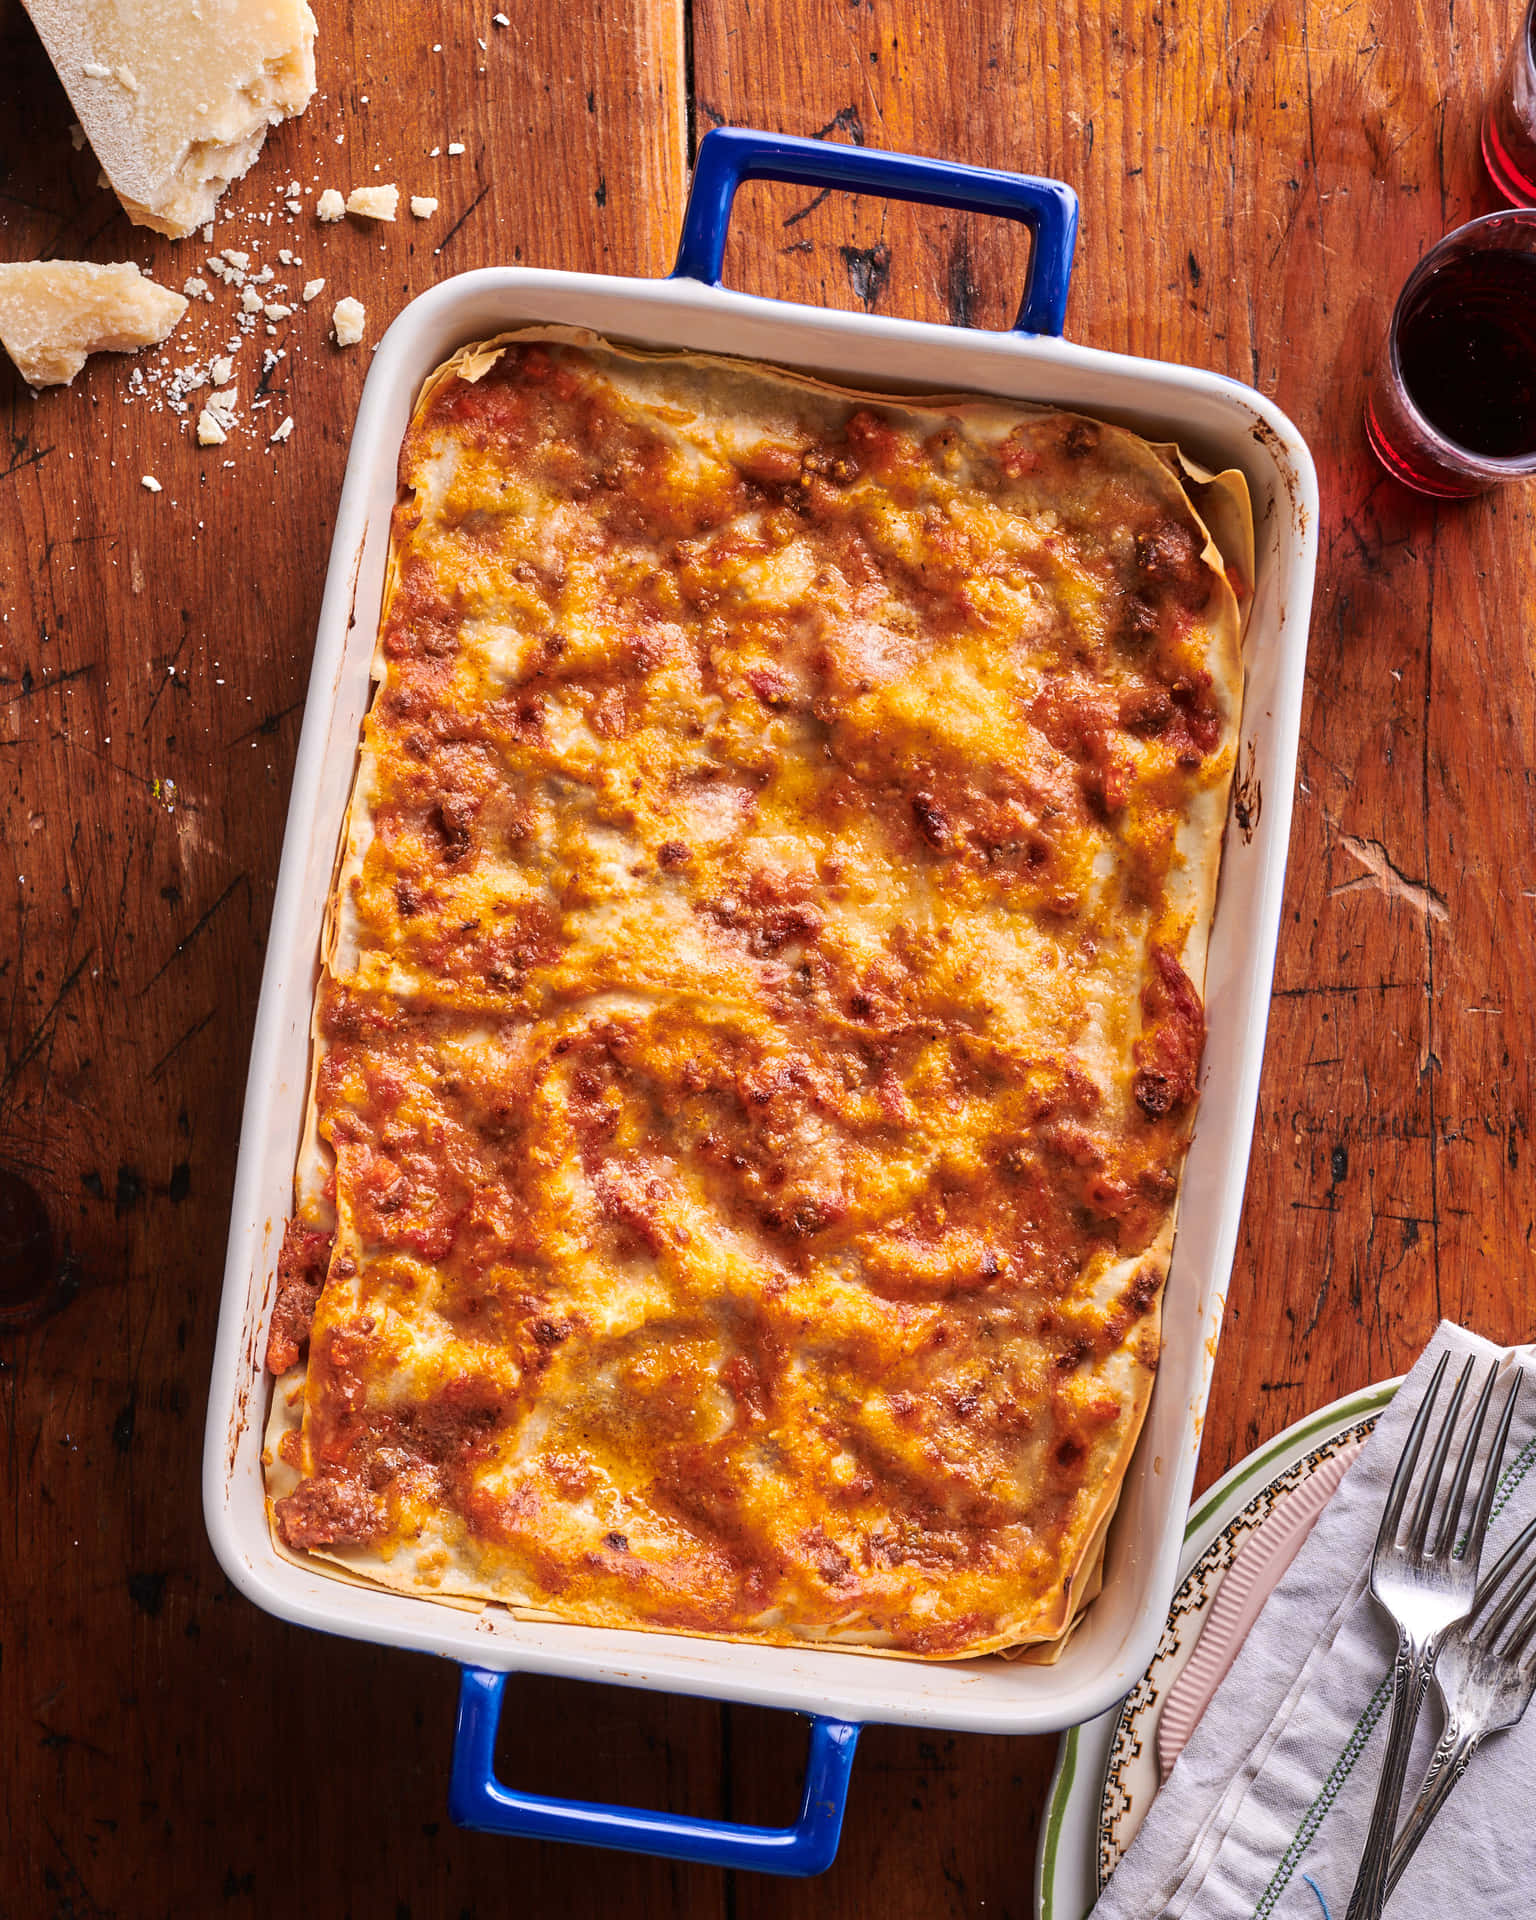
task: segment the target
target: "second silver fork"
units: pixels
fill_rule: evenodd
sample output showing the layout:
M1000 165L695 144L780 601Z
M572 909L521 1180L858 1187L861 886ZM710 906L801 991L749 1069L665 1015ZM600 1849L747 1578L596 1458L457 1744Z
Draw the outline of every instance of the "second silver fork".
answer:
M1536 1692L1536 1602L1527 1605L1536 1583L1536 1519L1527 1525L1480 1584L1473 1614L1447 1636L1433 1678L1445 1710L1445 1728L1408 1818L1392 1850L1387 1881L1389 1896L1428 1829L1484 1739L1519 1723Z
M1422 1446L1446 1370L1449 1354L1442 1354L1417 1412L1389 1491L1373 1555L1370 1591L1396 1623L1398 1641L1390 1722L1381 1775L1357 1878L1345 1920L1379 1920L1386 1895L1388 1868L1414 1726L1438 1654L1447 1634L1473 1608L1478 1562L1514 1408L1515 1387L1507 1397L1484 1470L1460 1553L1456 1552L1462 1512L1496 1378L1496 1367L1491 1365L1443 1502L1439 1493L1474 1363L1465 1361L1438 1429L1406 1531L1402 1525Z

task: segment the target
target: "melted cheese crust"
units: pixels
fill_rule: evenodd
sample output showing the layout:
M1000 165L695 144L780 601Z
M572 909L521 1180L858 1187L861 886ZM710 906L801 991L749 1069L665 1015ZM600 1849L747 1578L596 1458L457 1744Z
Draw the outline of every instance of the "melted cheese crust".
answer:
M983 403L890 404L731 364L528 339L462 356L429 385L406 440L376 675L317 1004L313 1134L331 1171L291 1228L271 1364L282 1371L268 1479L278 1539L396 1587L504 1601L579 1622L955 1656L1050 1639L1069 1623L1143 1416L1203 1034L1200 982L1238 724L1241 670L1234 590L1169 456L1080 416Z

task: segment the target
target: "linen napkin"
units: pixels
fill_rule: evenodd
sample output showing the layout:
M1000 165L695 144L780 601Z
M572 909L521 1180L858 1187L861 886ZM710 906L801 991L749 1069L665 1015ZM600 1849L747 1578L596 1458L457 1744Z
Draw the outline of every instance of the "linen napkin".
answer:
M1500 1350L1463 1328L1443 1322L1267 1603L1092 1915L1098 1920L1343 1920L1364 1843L1386 1737L1396 1631L1368 1591L1370 1558L1386 1495L1413 1416L1441 1352L1451 1352L1440 1408L1465 1354L1499 1359L1502 1374L1486 1426L1491 1431L1513 1368L1524 1377L1482 1557L1485 1571L1536 1512L1536 1346ZM1515 1730L1488 1738L1424 1840L1388 1904L1385 1920L1445 1920L1448 1910L1487 1920L1529 1920L1536 1915L1536 1710L1535 1706ZM1437 1695L1431 1685L1408 1773L1407 1805L1442 1728Z

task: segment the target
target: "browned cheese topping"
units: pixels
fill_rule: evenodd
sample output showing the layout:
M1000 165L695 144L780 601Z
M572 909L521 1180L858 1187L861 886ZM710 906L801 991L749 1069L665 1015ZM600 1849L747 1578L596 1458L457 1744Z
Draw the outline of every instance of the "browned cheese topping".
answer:
M308 1356L275 1522L284 1540L402 1588L494 1597L577 1621L955 1656L1056 1635L1125 1467L1156 1360L1159 1300L1203 1044L1202 969L1242 688L1234 592L1171 464L1130 434L1061 412L872 402L726 364L521 343L438 381L406 437L379 659L319 1003L315 1114L333 1177L286 1248L269 1362L279 1372Z

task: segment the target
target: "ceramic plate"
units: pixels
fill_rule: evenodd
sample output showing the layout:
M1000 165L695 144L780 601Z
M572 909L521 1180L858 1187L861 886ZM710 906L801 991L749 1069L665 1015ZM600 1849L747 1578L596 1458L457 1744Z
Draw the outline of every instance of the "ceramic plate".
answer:
M1176 1696L1165 1749L1168 1765L1197 1717L1201 1694L1224 1672L1263 1596L1279 1577L1318 1509L1306 1486L1316 1475L1335 1480L1348 1454L1368 1435L1399 1383L1395 1379L1358 1391L1304 1418L1243 1460L1209 1489L1190 1514L1180 1566L1180 1581L1156 1655L1140 1682L1116 1707L1063 1735L1041 1832L1036 1885L1036 1920L1085 1920L1145 1815L1159 1785L1159 1723L1239 1555L1249 1546L1232 1592L1212 1623L1224 1644L1207 1648Z

